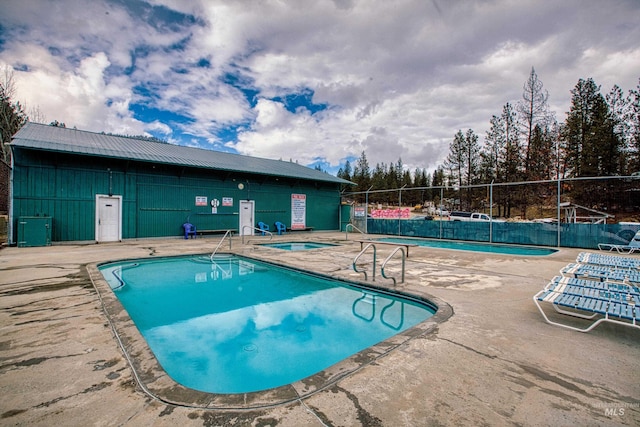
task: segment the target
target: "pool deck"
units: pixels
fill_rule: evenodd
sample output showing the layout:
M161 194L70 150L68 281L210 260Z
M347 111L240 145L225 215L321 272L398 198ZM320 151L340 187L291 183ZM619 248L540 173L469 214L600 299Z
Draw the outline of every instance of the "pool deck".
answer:
M112 331L112 324L102 305L109 295L99 294L90 274L96 263L121 259L209 253L220 239L214 236L200 239L144 239L105 244L70 244L31 248L2 248L0 261L0 425L50 425L259 426L361 426L536 425L640 425L640 330L606 323L585 334L546 324L531 299L565 265L574 261L580 250L565 249L546 257L525 257L413 247L406 263L406 281L396 289L433 298L449 313L408 339L365 361L350 375L337 376L317 390L283 405L266 401L257 409L202 409L196 405L175 405L147 394L138 382L153 382L158 373L136 369L136 376ZM255 235L244 244L239 237L233 237L232 252L354 281L363 280L350 266L360 249L357 235L334 232L300 232L274 237L272 241L314 241L340 244L334 247L304 251L287 251L258 246L268 238ZM141 349L125 339L124 346L132 351L131 358L147 357ZM377 254L379 264L394 248L381 244ZM377 273L376 286L394 287ZM189 392L177 397L174 389L175 401L190 402ZM584 326L584 320L554 316ZM115 314L116 322L127 316Z

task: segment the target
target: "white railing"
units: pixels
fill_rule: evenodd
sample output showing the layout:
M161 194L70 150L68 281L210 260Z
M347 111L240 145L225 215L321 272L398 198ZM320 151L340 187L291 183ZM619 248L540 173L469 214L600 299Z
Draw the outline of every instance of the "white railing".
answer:
M269 240L271 240L274 234L269 231L261 229L250 225L246 225L242 227L242 244L245 244L244 238L245 236L245 229L249 228L260 232L260 233L269 235Z
M361 230L351 223L350 223L345 226L345 240L348 240L348 236L349 228L350 226L352 229L357 231L364 235L367 234Z
M366 252L369 247L373 248L372 281L375 281L376 258L376 253L377 251L375 245L372 243L368 243L362 250L359 254L355 257L352 265L355 272L359 273L363 273L365 277L365 281L367 281L367 272L365 269L361 270L357 270L357 262L360 257Z
M210 256L211 263L212 261L213 263L213 259L216 253L224 241L227 236L231 237L233 232L233 230L229 229L231 230L227 230L222 238ZM229 243L229 250L231 250L231 238L228 239Z
M393 280L394 286L395 287L397 283L395 277L387 277L385 274L385 269L386 265L391 258L400 250L402 253L402 261L401 282L399 283L404 283L405 277L405 258L406 258L404 249L401 247L396 247L392 252L385 260L382 264L381 269L381 274L385 279L389 279Z

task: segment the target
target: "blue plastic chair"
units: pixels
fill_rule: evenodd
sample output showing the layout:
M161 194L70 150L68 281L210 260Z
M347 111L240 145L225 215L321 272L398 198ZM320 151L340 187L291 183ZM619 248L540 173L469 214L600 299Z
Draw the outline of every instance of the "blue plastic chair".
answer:
M193 238L196 238L196 228L193 224L189 223L184 223L183 226L185 235L185 239L188 239L190 234L191 236L192 234Z
M261 221L262 222L258 222L258 228L262 231L262 235L265 235L265 231L269 231L269 226L263 222Z
M275 224L278 235L285 234L286 232L286 225L280 222L275 222Z

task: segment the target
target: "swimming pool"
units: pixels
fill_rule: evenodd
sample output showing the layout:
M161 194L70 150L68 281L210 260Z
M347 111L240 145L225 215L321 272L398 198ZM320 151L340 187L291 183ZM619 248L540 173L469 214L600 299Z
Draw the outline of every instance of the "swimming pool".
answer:
M285 250L294 251L304 250L317 249L331 247L336 246L335 244L314 242L283 242L279 243L269 243L261 244L261 246Z
M436 308L427 301L389 294L382 290L367 289L333 279L237 256L216 257L212 263L208 257L191 256L111 263L99 266L100 271L148 344L161 366L173 380L189 388L211 393L246 393L274 388L301 380L420 323L434 315Z
M393 243L414 244L420 246L436 248L481 252L515 255L536 256L545 256L557 252L557 249L547 248L507 245L461 241L435 240L411 238L400 238L390 237L388 238L381 238L376 240Z

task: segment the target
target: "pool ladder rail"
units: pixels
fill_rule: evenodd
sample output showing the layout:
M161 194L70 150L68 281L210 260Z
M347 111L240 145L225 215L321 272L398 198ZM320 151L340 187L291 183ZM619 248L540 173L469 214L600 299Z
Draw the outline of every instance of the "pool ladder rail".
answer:
M234 230L231 229L226 231L224 235L216 247L211 254L210 257L211 262L213 262L215 254L221 246L224 241L227 237L229 237L228 242L229 240L229 250L231 250L231 246L232 242L231 238Z
M269 236L269 240L272 240L273 236L273 233L267 230L263 230L257 227L255 227L250 225L246 225L242 227L242 243L244 246L245 242L244 237L246 236L245 231L247 228L253 230L260 232L260 234ZM248 240L247 243L249 242Z
M401 278L400 283L404 283L405 279L405 273L406 255L404 249L399 246L394 248L390 255L383 261L380 272L383 278L393 280L394 287L398 284L396 278L392 276L390 278L385 272L385 268L389 262L399 250L402 254L402 259ZM371 247L373 250L372 275L372 281L375 281L377 254L377 249L375 243L368 243L354 259L352 264L355 272L364 274L365 280L366 282L368 278L366 269L359 270L357 264L360 257Z
M353 232L353 230L357 231L363 235L366 235L366 233L361 230L353 224L351 223L350 223L345 226L345 240L348 240L348 236L349 228L351 228Z

